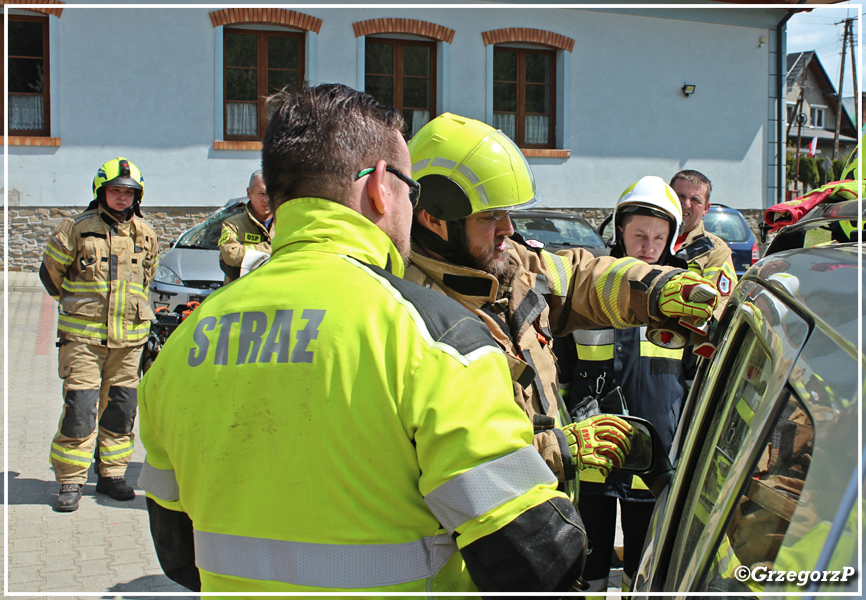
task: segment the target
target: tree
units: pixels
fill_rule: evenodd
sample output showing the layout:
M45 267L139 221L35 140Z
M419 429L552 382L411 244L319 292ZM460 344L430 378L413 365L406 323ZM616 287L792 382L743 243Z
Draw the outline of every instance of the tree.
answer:
M799 173L799 181L813 188L819 185L820 177L818 168L814 159L808 156L800 156Z

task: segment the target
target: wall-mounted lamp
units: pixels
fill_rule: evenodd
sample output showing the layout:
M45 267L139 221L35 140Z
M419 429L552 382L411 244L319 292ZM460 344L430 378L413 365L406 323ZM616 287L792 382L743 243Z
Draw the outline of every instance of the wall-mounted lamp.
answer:
M688 97L689 96L695 92L696 86L692 84L684 84L682 88L681 88L684 95Z
M759 42L758 47L762 47L766 42L767 41L765 36L760 36L759 38Z

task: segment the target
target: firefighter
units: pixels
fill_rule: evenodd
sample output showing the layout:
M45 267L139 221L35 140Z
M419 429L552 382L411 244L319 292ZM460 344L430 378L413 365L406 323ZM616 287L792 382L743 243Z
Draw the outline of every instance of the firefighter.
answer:
M273 234L273 222L266 189L262 176L262 171L260 168L251 175L247 191L248 202L245 204L244 211L223 221L219 242L220 256L220 266L225 275L224 285L240 277L244 260L250 261L270 254Z
M536 204L539 199L530 167L515 144L500 131L478 121L445 112L422 128L409 142L414 176L425 189L414 215L411 258L405 278L454 298L483 320L508 358L513 380L515 399L534 427L534 445L564 488L575 488L575 471L583 466L574 456L574 428L587 424L572 425L561 404L552 338L580 328L606 326L622 328L660 321L689 312L707 320L714 306L684 301L681 288L705 281L679 269L652 267L635 258L595 258L583 248L554 254L527 246L512 227L508 212ZM665 298L673 304L661 304Z
M705 230L702 220L710 208L710 197L712 185L709 179L700 172L692 170L682 170L674 175L669 184L676 193L680 201L683 215L683 230L677 237L674 247L676 255L687 262L690 270L714 283L721 296L720 300L715 312L716 318L720 317L730 295L737 282L736 272L733 263L731 250L723 239Z
M556 490L556 478L530 445L532 430L513 401L509 364L483 324L452 300L403 280L412 214L421 187L407 175L411 168L400 112L341 84L310 86L270 99L271 118L263 142L263 171L277 223L270 262L214 293L176 329L140 385L141 435L148 454L139 481L145 491L157 555L168 577L201 592L366 591L406 592L567 590L581 570L586 547L581 521L568 498ZM581 456L588 462L611 463L606 454L621 455L632 427L612 417L604 423L578 432Z
M558 339L556 346L563 383L569 384L571 396L565 401L570 412L584 415L599 411L625 414L649 420L658 432L666 450L670 448L680 413L687 375L683 361L684 348L666 349L652 343L645 337L646 327L625 329L606 328L574 331L572 336ZM613 473L604 478L599 472L585 471L580 474L581 490L579 508L581 515L593 515L586 521L588 536L594 547L585 564L584 578L589 585L588 592L606 592L615 538L617 507L619 502L624 542L623 591L630 591L654 505L654 498L640 478L631 474ZM617 201L614 217L612 257L636 257L648 264L687 268L685 261L674 256L674 243L682 225L682 212L676 193L659 177L649 176L641 179L626 190Z
M61 490L56 502L56 511L69 512L77 510L89 467L97 444L97 492L109 495L116 500L131 500L136 493L125 481L126 468L133 450L133 425L136 414L139 360L154 315L148 303L147 288L158 265L158 247L155 232L141 217L140 205L144 191L144 179L138 168L125 158L120 157L102 164L93 180L93 200L84 212L75 217L64 219L53 232L44 252L39 278L47 291L58 303L59 373L63 381L64 404L58 431L51 444L50 457Z

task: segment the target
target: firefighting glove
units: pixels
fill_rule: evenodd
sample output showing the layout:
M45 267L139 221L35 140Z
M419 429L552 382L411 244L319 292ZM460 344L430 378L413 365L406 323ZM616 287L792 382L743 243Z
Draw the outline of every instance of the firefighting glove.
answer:
M633 432L632 426L621 418L611 415L601 414L580 422L567 425L563 428L574 462L577 471L592 468L598 469L605 478L612 469L623 467L625 456L630 450L631 444L630 437Z
M680 323L692 329L699 326L710 318L719 301L719 295L718 291L712 282L689 271L684 271L673 276L664 285L659 296L658 304L659 312L668 317L680 319Z

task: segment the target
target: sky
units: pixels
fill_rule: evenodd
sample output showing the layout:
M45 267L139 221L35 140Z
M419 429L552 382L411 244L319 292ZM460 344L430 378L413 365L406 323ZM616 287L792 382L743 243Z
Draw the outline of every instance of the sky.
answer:
M856 19L853 24L856 46L858 53L855 57L856 67L859 83L858 92L864 92L860 47L860 27L866 2L862 5L845 3L826 7L816 7L810 12L799 13L790 19L787 25L787 53L815 50L834 87L838 87L844 25L838 23L849 17ZM845 76L842 92L843 97L852 97L854 92L849 49L845 58Z

